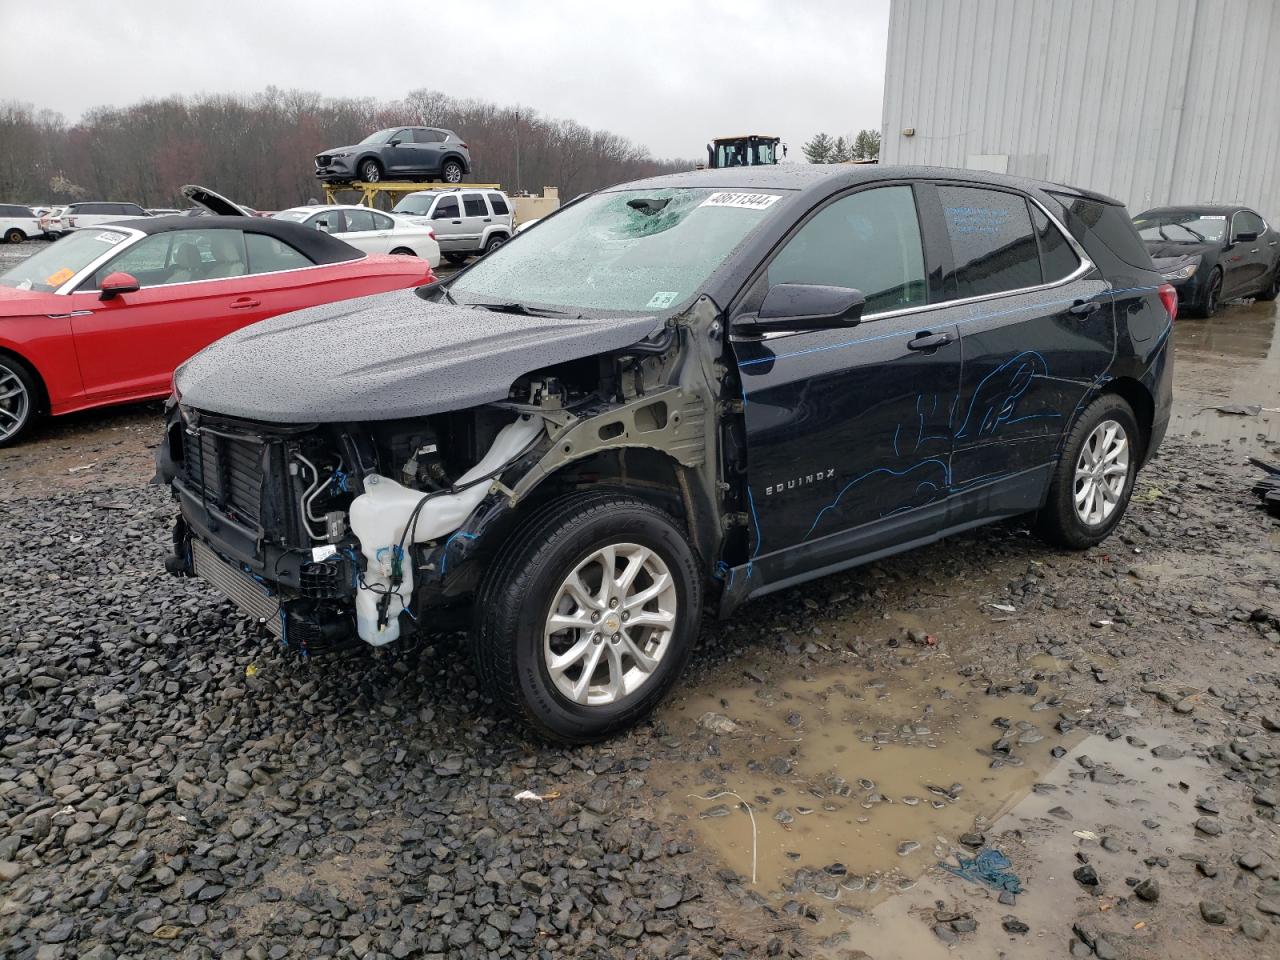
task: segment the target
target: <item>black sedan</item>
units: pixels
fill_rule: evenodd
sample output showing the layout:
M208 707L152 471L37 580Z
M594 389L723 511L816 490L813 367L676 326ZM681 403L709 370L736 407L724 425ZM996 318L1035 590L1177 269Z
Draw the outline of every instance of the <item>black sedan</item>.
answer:
M1162 277L1176 288L1180 303L1189 314L1206 318L1214 316L1223 300L1250 296L1267 301L1275 300L1280 291L1280 234L1252 209L1238 205L1206 204L1153 208L1134 217L1135 224Z

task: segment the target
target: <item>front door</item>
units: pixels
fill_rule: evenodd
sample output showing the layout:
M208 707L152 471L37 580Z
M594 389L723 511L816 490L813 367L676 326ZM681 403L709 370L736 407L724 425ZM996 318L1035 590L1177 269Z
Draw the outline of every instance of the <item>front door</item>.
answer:
M380 254L389 252L389 231L379 231L372 211L347 209L343 212L345 220L345 230L337 236L344 241L367 253Z
M1224 284L1223 297L1242 296L1257 291L1263 284L1274 251L1266 246L1262 236L1266 226L1260 217L1250 211L1235 212L1230 225L1231 248L1224 258L1232 267Z
M123 398L164 393L176 366L225 334L286 309L279 291L252 276L244 233L237 229L177 231L152 235L132 246L89 277L71 297L73 335L86 394L95 398ZM103 301L97 292L102 279L111 272L128 272L143 284L140 290ZM289 251L300 261L302 255Z
M936 186L951 256L943 279L946 298L963 302L958 316L964 365L953 431L952 492L958 494L1014 479L1030 470L1047 469L1081 399L1108 370L1114 355L1114 322L1106 284L1096 270L1087 269L1067 238L1036 205L1017 192L940 183ZM1025 486L1028 510L1037 506L1045 483L1031 476ZM1000 504L988 504L996 512L1007 512Z
M437 202L432 215L432 224L442 251L451 252L466 249L463 237L464 232L460 197L456 194L449 194L441 197Z
M743 385L752 535L752 577L775 582L907 539L943 514L950 481L951 436L948 428L962 370L957 330L950 320L929 308L931 299L915 193L911 185L899 184L858 191L830 201L800 226L755 281L735 313L754 311L772 285L785 282L855 287L867 298L862 321L853 327L737 338L732 343Z

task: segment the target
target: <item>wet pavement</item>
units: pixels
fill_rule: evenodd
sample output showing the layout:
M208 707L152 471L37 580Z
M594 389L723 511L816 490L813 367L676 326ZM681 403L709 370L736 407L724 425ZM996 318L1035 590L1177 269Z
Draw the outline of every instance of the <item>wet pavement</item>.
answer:
M1227 304L1212 320L1181 318L1175 323L1175 394L1170 431L1199 440L1235 445L1244 452L1260 455L1280 441L1280 302L1238 301ZM1215 409L1222 406L1243 409L1246 413L1223 413Z

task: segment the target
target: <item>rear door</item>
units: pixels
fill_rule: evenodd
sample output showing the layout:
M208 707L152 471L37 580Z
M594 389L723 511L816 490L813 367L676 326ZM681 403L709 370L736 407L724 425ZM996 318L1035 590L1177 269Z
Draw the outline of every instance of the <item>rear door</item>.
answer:
M1102 301L1109 287L1078 247L1033 199L1011 190L966 184L937 183L938 208L951 255L942 278L946 298L962 307L958 316L964 369L951 423L953 442L951 482L954 522L1037 507L1059 443L1085 393L1104 376L1114 356L1115 340L1112 308Z
M1241 210L1234 214L1230 227L1231 248L1224 258L1232 265L1224 285L1224 296L1241 296L1254 292L1264 285L1264 278L1274 257L1274 250L1267 247L1263 236L1266 226L1261 217L1251 211Z
M486 194L494 217L494 222L505 225L509 233L513 228L513 216L508 200L505 195L499 192L490 192Z
M462 238L466 249L479 249L483 244L484 232L494 221L483 193L475 191L464 191L461 195L463 211Z
M437 130L426 128L418 128L414 130L415 152L415 171L424 176L437 175L440 171L445 135Z
M436 203L431 218L441 250L445 252L454 252L469 249L465 240L461 201L458 193L451 193L440 197Z

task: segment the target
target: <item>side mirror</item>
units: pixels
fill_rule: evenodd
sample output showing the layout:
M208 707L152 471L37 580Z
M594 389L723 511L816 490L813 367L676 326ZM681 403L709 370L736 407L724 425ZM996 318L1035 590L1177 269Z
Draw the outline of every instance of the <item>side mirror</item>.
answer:
M140 283L134 276L123 272L113 272L105 277L100 286L100 300L108 301L122 294L135 292L140 289Z
M860 322L865 303L864 295L858 289L827 285L782 283L770 288L756 316L747 315L735 319L734 326L743 328L745 332L760 333L772 331L786 331L826 329L855 325Z
M1252 242L1258 240L1258 233L1256 232L1243 231L1236 233L1233 242Z
M393 139L387 142L390 147L397 147L403 142L399 139Z

